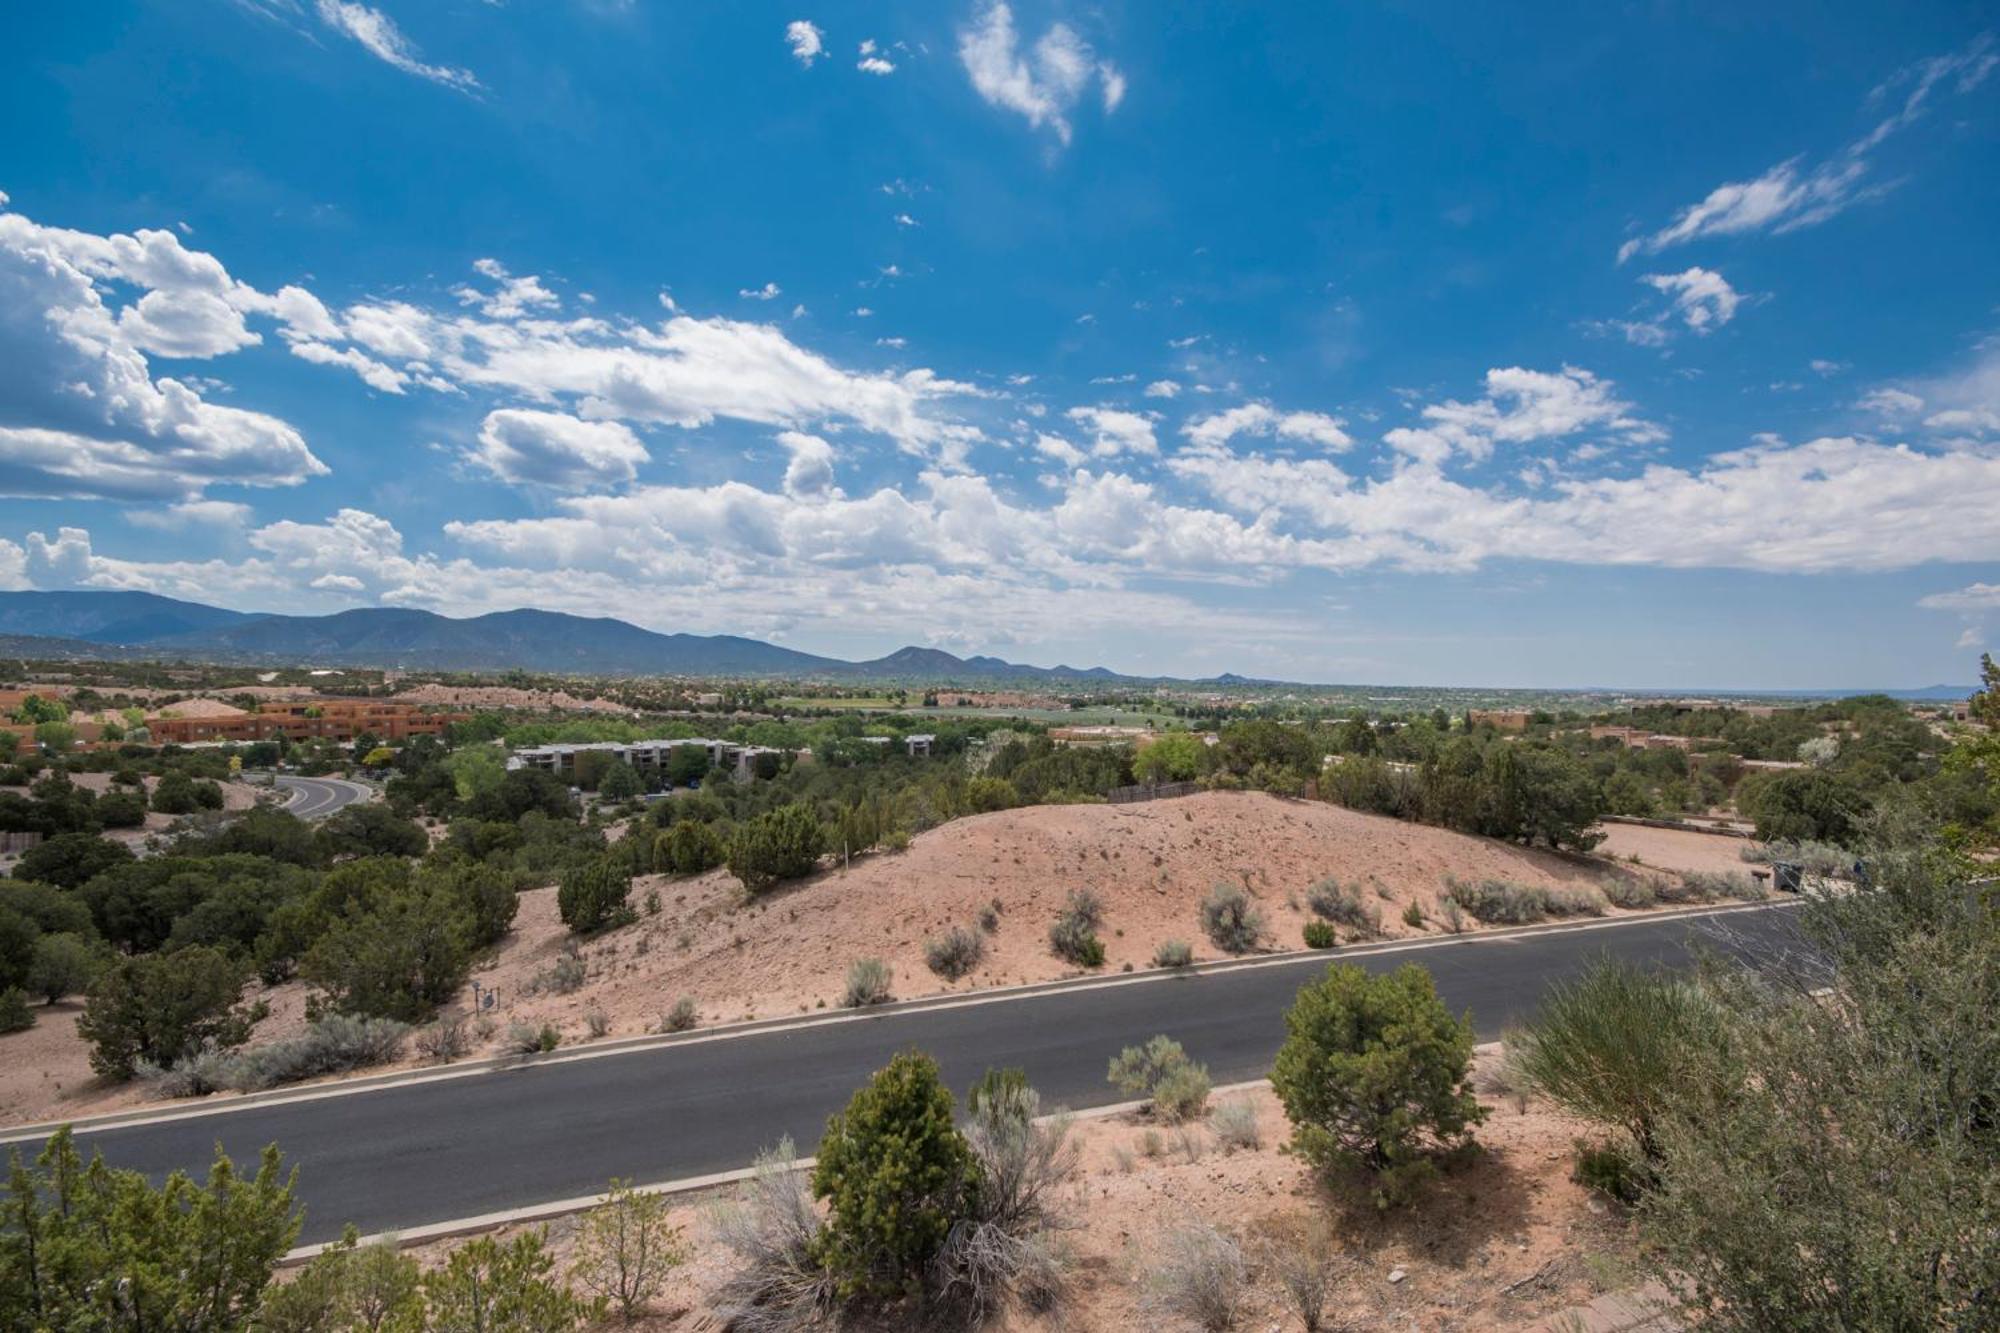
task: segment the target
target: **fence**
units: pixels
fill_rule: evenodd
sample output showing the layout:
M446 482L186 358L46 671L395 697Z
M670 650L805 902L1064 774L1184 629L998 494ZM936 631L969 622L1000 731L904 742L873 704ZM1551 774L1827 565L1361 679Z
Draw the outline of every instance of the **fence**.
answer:
M1106 794L1106 802L1114 804L1120 804L1186 796L1202 790L1201 784L1193 781L1159 784L1142 784L1113 789Z

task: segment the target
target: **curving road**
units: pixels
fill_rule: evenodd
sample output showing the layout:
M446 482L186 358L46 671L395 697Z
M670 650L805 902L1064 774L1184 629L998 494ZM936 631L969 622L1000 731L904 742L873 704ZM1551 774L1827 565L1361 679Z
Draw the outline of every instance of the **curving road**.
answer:
M1221 1085L1264 1076L1283 1037L1282 1016L1300 985L1319 973L1325 957L1274 959L1190 975L1107 978L1004 996L895 1007L861 1016L828 1015L730 1036L693 1034L626 1051L546 1060L327 1096L176 1114L147 1123L90 1127L79 1132L111 1162L162 1175L175 1167L202 1173L219 1142L240 1164L274 1141L299 1168L299 1195L309 1210L301 1243L328 1240L350 1220L366 1232L401 1229L591 1194L614 1175L653 1183L745 1167L757 1151L789 1134L809 1153L830 1113L897 1050L915 1045L936 1055L951 1086L963 1090L989 1066L1022 1067L1051 1104L1088 1107L1119 1100L1104 1078L1110 1056L1161 1031L1180 1039ZM1413 960L1428 967L1453 1010L1469 1010L1482 1041L1531 1011L1546 986L1602 952L1647 963L1685 964L1694 949L1782 946L1791 935L1788 912L1766 909L1677 918L1626 917L1589 926L1467 936L1341 952L1377 972Z
M351 804L370 799L374 793L366 785L344 779L280 775L275 778L275 785L292 793L282 809L302 819L315 819L329 816Z

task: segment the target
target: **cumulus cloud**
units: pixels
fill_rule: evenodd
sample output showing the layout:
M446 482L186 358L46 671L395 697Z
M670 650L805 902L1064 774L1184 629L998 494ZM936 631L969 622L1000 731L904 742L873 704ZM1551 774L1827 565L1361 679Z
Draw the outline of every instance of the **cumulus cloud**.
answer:
M1646 275L1641 281L1670 298L1673 313L1695 334L1704 335L1730 322L1743 299L1720 273L1700 267L1691 267L1679 273Z
M1340 419L1323 413L1304 411L1282 412L1265 402L1250 402L1228 410L1196 418L1183 426L1183 433L1196 447L1221 447L1239 435L1253 435L1312 443L1330 451L1343 451L1354 442L1343 428L1345 423Z
M1667 226L1623 243L1617 255L1621 263L1640 253L1653 254L1700 238L1765 231L1783 233L1822 223L1881 190L1868 184L1874 153L1889 138L1925 116L1933 92L1943 85L1961 95L1975 89L2000 61L1990 50L1992 40L1984 34L1963 50L1906 67L1871 94L1870 104L1902 94L1896 109L1839 153L1809 167L1798 156L1779 163L1752 179L1719 185L1700 201L1681 210Z
M1961 589L1927 595L1920 599L1918 605L1928 609L1968 612L2000 611L2000 584L1976 582Z
M1473 402L1448 401L1423 407L1424 427L1391 429L1383 438L1394 450L1421 461L1437 464L1457 454L1479 462L1491 456L1496 444L1522 443L1573 436L1586 430L1631 444L1654 443L1666 437L1662 429L1632 415L1630 404L1615 397L1613 384L1577 367L1566 366L1556 373L1533 371L1518 367L1488 370L1485 379L1487 395Z
M1068 410L1067 417L1092 433L1094 440L1091 452L1094 457L1109 458L1124 454L1153 455L1159 453L1153 423L1150 419L1137 413L1104 407L1078 407Z
M1172 399L1178 396L1181 391L1181 386L1176 380L1162 379L1148 383L1144 390L1145 396L1151 398Z
M857 70L880 76L884 76L894 73L896 66L883 55L873 39L865 39L858 44Z
M15 212L0 212L0 494L34 498L174 499L191 497L210 484L292 485L327 471L292 425L264 413L210 403L185 379L153 376L146 353L184 358L221 356L259 340L243 323L244 314L290 315L310 323L325 310L296 288L270 297L234 280L212 255L187 250L171 231L105 236L41 226ZM136 290L139 295L120 309L113 304Z
M794 431L784 431L777 436L778 442L788 452L789 460L783 481L785 493L796 499L837 496L833 468L835 453L830 443L820 436Z
M637 476L637 468L649 459L644 445L629 428L615 421L587 421L564 413L521 409L499 409L486 414L475 448L468 451L469 459L496 477L513 484L572 490L629 483Z
M472 93L480 90L481 83L469 70L426 63L415 46L389 17L381 11L351 0L317 0L317 13L326 25L352 39L377 58L401 71L462 92Z
M792 21L786 27L785 38L793 56L801 65L810 68L818 58L824 54L823 31L809 20L800 19Z
M238 530L246 526L252 518L251 506L237 502L214 500L198 500L169 505L154 509L133 510L126 514L127 521L137 526L163 531L201 531L209 533Z
M1071 113L1094 79L1100 83L1102 105L1106 113L1113 112L1126 95L1126 77L1110 63L1098 60L1090 45L1066 23L1054 22L1029 52L1023 52L1009 4L992 3L960 32L959 55L975 90L988 104L1022 114L1033 128L1050 128L1065 146L1072 138Z

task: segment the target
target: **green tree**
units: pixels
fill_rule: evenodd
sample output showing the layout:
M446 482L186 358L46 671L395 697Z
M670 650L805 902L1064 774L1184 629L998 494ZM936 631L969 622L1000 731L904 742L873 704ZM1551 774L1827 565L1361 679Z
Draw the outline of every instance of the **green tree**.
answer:
M727 849L713 825L698 820L682 819L655 836L654 870L681 875L701 873L723 863Z
M357 1230L350 1224L339 1241L325 1248L288 1282L271 1287L261 1300L255 1324L256 1333L422 1333L425 1313L421 1289L421 1271L417 1261L386 1242L361 1246Z
M711 767L709 752L702 746L683 745L670 748L665 768L665 778L670 787L685 787L699 783Z
M456 993L470 974L473 924L465 905L448 892L426 891L414 887L386 894L372 905L334 918L324 933L306 952L298 967L302 976L319 988L334 1011L411 1022L420 1022Z
M895 1299L919 1292L924 1273L957 1220L971 1212L981 1180L977 1159L953 1122L954 1102L932 1059L914 1051L899 1054L854 1095L846 1109L832 1117L820 1145L813 1177L814 1195L829 1202L827 1220L814 1242L814 1256L834 1278L843 1297Z
M66 1127L51 1139L31 1169L14 1153L0 1232L0 1328L62 1330L182 1330L188 1333L234 1333L249 1328L277 1263L295 1240L302 1220L275 1146L265 1149L257 1173L245 1180L219 1150L204 1186L177 1171L156 1188L138 1171L109 1168L99 1156L84 1164Z
M558 890L559 917L575 934L588 934L617 923L629 916L628 900L632 878L625 864L613 857L605 856L571 867L562 874Z
M578 1298L553 1278L554 1259L547 1253L543 1231L525 1232L506 1244L484 1236L454 1250L445 1266L425 1275L420 1282L428 1309L426 1333L567 1333L600 1313L600 1308Z
M76 728L68 721L47 721L36 725L35 732L36 740L43 749L52 754L65 754L72 748L77 738Z
M625 801L644 793L644 782L635 768L629 763L621 759L610 764L598 780L597 789L600 798L607 801Z
M412 857L422 856L429 849L429 840L421 827L383 804L369 802L347 806L320 825L318 836L324 855L329 857L386 855Z
M1321 979L1303 987L1286 1016L1287 1037L1273 1066L1272 1085L1293 1126L1293 1149L1321 1171L1360 1168L1373 1175L1378 1207L1402 1200L1435 1170L1433 1150L1455 1148L1470 1141L1470 1130L1485 1118L1469 1086L1472 1034L1470 1021L1454 1019L1436 994L1429 972L1412 963L1379 977L1351 964L1334 964Z
M32 919L8 906L0 903L0 990L26 988L32 971L41 930Z
M136 860L133 852L123 844L88 833L60 833L27 850L17 864L15 873L19 878L36 881L74 890L109 869Z
M1752 774L1739 785L1736 798L1739 811L1755 822L1757 837L1764 841L1819 841L1846 844L1854 838L1859 817L1866 811L1867 802L1861 793L1839 775L1818 770L1793 770Z
M240 964L219 950L197 945L165 954L123 958L104 971L92 986L77 1031L92 1047L90 1065L100 1075L119 1080L130 1078L140 1060L165 1068L203 1046L233 1047L246 1041L256 1015L238 1006L245 974Z
M1198 738L1187 732L1174 731L1162 734L1138 750L1133 760L1133 775L1140 782L1147 783L1187 781L1199 773L1204 746Z
M67 996L86 991L107 963L101 949L76 933L43 934L36 942L33 959L26 980L26 989L52 1004Z
M32 693L27 695L13 716L15 722L26 725L35 725L66 720L68 715L67 710L59 701Z
M585 1215L578 1228L571 1275L586 1288L617 1307L623 1322L629 1323L661 1289L672 1270L686 1262L688 1254L681 1228L671 1222L665 1196L633 1190L629 1181L613 1179L605 1200Z
M728 867L752 894L763 892L783 881L812 873L825 846L826 830L809 805L794 802L739 825L729 851Z

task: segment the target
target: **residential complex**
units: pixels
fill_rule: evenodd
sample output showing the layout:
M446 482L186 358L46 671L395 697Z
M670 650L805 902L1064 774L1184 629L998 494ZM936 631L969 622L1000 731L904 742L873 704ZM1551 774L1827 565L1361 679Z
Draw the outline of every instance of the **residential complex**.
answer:
M441 733L449 723L467 721L471 715L459 712L427 712L410 703L368 698L325 698L268 703L255 712L216 717L153 717L145 724L155 744L178 744L202 742L249 742L281 739L293 741L320 739L346 744L367 735L389 742Z
M706 752L710 769L721 768L741 780L753 776L755 759L764 755L780 756L788 752L773 748L705 738L675 738L625 742L558 743L518 749L507 758L509 769L540 768L566 778L574 776L579 755L596 752L627 763L644 774L665 771L676 749L699 748Z

